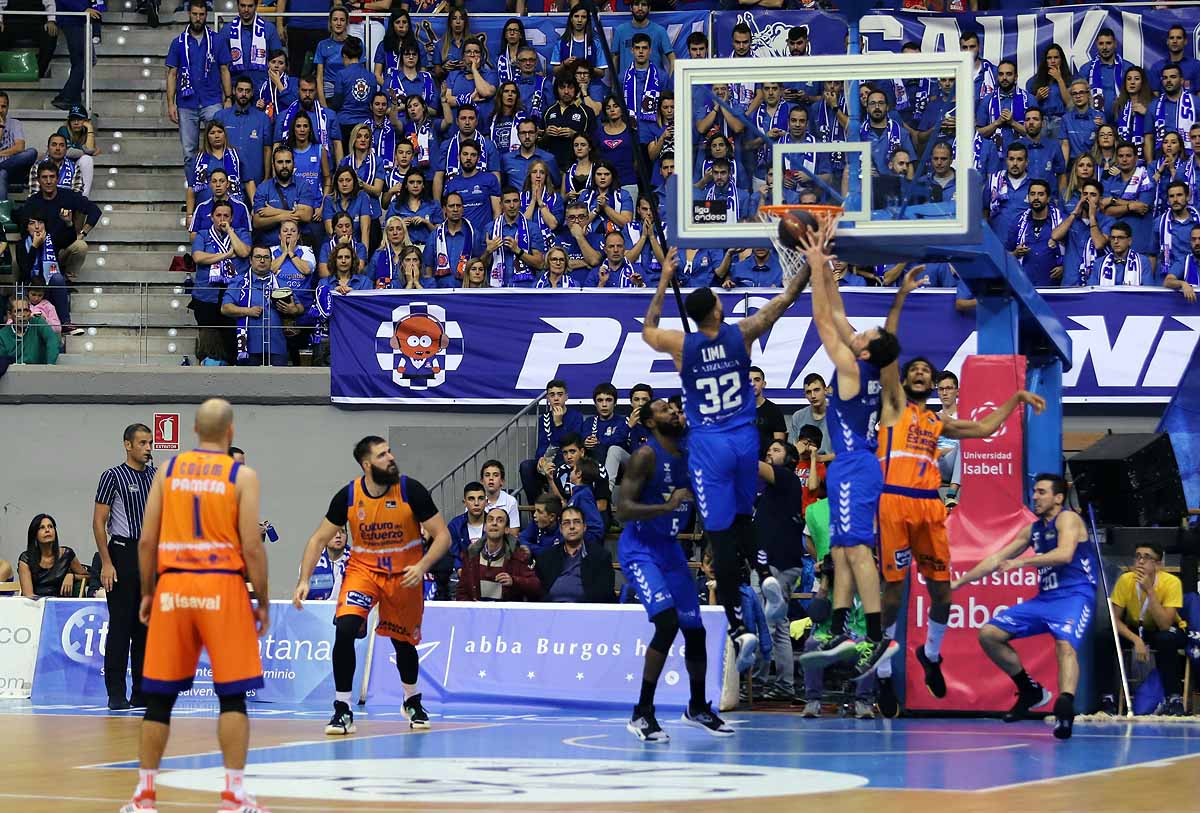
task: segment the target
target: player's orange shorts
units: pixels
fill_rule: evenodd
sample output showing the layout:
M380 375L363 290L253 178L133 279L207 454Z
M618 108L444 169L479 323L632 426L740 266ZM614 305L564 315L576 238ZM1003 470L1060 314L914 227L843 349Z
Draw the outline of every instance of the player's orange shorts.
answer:
M879 502L880 559L885 580L892 583L903 580L914 557L921 573L928 581L950 581L950 556L946 524L946 508L939 498L920 498L890 493L884 491Z
M202 647L207 650L211 661L214 690L217 695L238 694L264 685L256 624L244 577L234 573L191 573L175 571L162 574L157 583L147 637L143 676L143 692L174 694L191 688Z
M378 602L380 610L376 634L408 642L415 645L420 642L424 603L422 584L409 589L401 586L401 574L386 574L355 567L352 557L344 574L334 618L355 614L365 619L374 605Z

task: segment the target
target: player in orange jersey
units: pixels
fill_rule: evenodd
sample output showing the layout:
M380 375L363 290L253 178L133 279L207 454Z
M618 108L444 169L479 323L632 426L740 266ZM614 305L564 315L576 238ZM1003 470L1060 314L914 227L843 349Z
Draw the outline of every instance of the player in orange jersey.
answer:
M424 574L448 552L451 538L445 522L424 486L412 478L401 476L388 443L381 437L367 436L354 446L354 456L364 474L337 492L305 551L292 603L299 609L308 594L311 572L327 544L342 527L348 525L354 550L345 571L335 614L335 641L332 654L335 689L334 713L324 732L342 736L356 731L350 704L356 663L354 645L374 604L381 605L376 634L391 637L405 694L403 709L413 729L429 729L429 719L417 690L418 658L416 647L421 638ZM423 547L422 530L432 541L427 552Z
M141 733L139 781L133 799L120 813L154 813L156 809L156 777L169 734L170 715L178 693L191 688L201 650L206 648L211 661L214 690L219 699L218 735L227 777L218 810L231 813L266 813L242 787L249 737L245 692L264 686L257 640L268 628L267 560L259 532L259 483L255 472L226 454L233 439L233 409L227 401L212 398L200 406L194 419L199 448L179 454L158 470L149 494L139 546L142 595L140 619L149 626L143 680L146 708ZM259 603L254 606L245 586L248 578Z
M950 556L946 525L947 512L938 493L941 477L937 463L938 437L984 438L996 431L1019 404L1030 404L1038 413L1046 406L1043 398L1021 389L980 421L945 419L927 407L937 372L932 363L922 356L908 360L901 373L894 363L881 371L882 396L878 452L885 480L879 506L880 561L884 578L882 610L888 637L893 637L909 568L914 556L926 583L930 601L926 641L915 653L924 671L925 684L933 697L942 698L946 693L940 649L950 611ZM889 311L885 329L894 333L899 328L899 317L906 295L927 282L922 265L908 271ZM891 677L891 662L886 662L878 669L880 712L886 717L897 717L899 709Z

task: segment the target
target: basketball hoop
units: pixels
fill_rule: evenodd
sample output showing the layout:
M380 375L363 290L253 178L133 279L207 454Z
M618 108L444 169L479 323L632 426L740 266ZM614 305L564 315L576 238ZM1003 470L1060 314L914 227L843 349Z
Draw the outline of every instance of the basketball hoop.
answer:
M838 205L818 204L777 204L759 206L760 219L775 226L770 233L770 239L780 260L784 285L805 267L807 261L802 250L785 245L779 237L778 226L784 215L805 212L819 225L831 219L835 221L843 215L844 208Z

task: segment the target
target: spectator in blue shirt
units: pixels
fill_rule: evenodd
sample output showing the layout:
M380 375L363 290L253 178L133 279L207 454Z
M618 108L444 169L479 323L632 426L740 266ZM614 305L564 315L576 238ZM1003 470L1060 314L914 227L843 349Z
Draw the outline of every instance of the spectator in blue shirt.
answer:
M1111 227L1112 220L1099 212L1103 186L1097 181L1089 180L1081 184L1079 199L1060 224L1055 227L1051 237L1063 248L1064 273L1062 283L1066 287L1085 285L1092 274L1094 264L1107 245L1108 239L1107 234Z
M986 193L986 209L988 221L997 235L1006 237L1012 224L1020 213L1028 208L1027 195L1025 187L1030 178L1027 172L1027 150L1024 144L1016 142L1009 145L1006 154L1006 170L991 175Z
M633 40L636 34L645 34L649 40L649 59L666 77L673 73L675 55L669 35L665 28L650 19L651 4L649 0L633 0L630 4L631 19L616 27L613 37L612 46L617 58L616 75L622 76L633 62Z
M300 112L305 112L314 131L312 139L321 145L335 165L341 161L343 150L337 113L317 101L317 84L315 78L310 75L299 78L297 85L298 96L296 101L275 117L275 143L286 143L290 138L291 124Z
M1084 64L1078 71L1077 77L1087 80L1090 87L1093 107L1106 111L1111 110L1122 88L1124 73L1133 64L1117 55L1117 43L1115 35L1111 28L1105 27L1099 31L1095 40L1097 57Z
M236 150L241 162L241 180L255 187L263 181L273 142L273 125L265 113L253 105L253 86L250 78L244 74L234 82L234 105L219 111L213 118L224 127L228 144Z
M1181 292L1187 302L1193 304L1197 301L1196 288L1200 286L1200 223L1192 226L1190 233L1190 250L1186 255L1178 256L1168 268L1159 267L1158 275L1163 281L1163 287Z
M501 158L501 170L504 184L520 189L524 187L526 176L532 163L539 160L545 163L550 173L550 181L552 188L557 189L560 183L560 172L553 155L537 147L537 124L531 119L523 119L517 125L517 132L519 143L519 149L502 153Z
M1163 140L1168 133L1177 133L1183 142L1187 144L1190 128L1197 120L1197 98L1186 87L1180 67L1173 64L1162 67L1161 74L1162 91L1153 101L1147 113L1148 129L1144 137L1144 153L1148 161L1161 153Z
M264 243L273 244L278 241L279 227L282 222L289 220L303 224L310 224L316 211L321 205L320 194L304 180L294 178L293 152L286 147L277 147L273 153L273 176L257 188L253 203L252 223L256 236Z
M1063 117L1063 134L1068 146L1068 157L1072 160L1082 154L1090 152L1095 141L1097 128L1105 122L1104 114L1091 106L1091 89L1086 79L1076 79L1070 84L1069 93L1071 105Z
M345 166L338 168L334 178L334 192L324 198L321 208L321 216L326 237L333 235L333 218L340 213L348 214L354 223L356 238L365 245L371 245L371 233L375 212L375 205L370 196L363 190L357 174L350 167Z
M551 379L546 386L546 412L540 415L538 422L537 444L534 458L522 461L520 465L520 476L525 501L535 500L542 492L545 486L545 477L539 470L539 462L553 448L556 457L563 436L571 433L580 434L584 423L582 414L567 406L568 394L566 382L560 379ZM558 464L556 459L550 461L552 466Z
M583 287L595 287L617 289L646 287L643 270L640 264L631 262L626 256L625 239L621 231L612 231L605 234L603 246L604 250L604 260L589 272L583 283Z
M1024 125L1025 134L1017 140L1026 146L1027 154L1027 170L1030 177L1049 181L1052 189L1057 193L1059 177L1066 171L1066 152L1061 141L1050 136L1044 130L1043 112L1034 106L1025 110Z
M996 68L997 85L995 90L980 100L976 113L977 132L980 137L994 141L1001 152L1018 137L1024 134L1024 124L1025 112L1032 103L1027 93L1016 85L1017 69L1016 64L1009 60L1002 60Z
M463 279L467 264L471 258L483 254L483 230L476 230L470 222L464 218L464 200L460 193L452 191L443 196L441 204L445 220L434 229L424 249L422 263L424 276L432 280L433 287L444 288L458 287Z
M219 202L213 208L211 224L195 236L192 245L192 255L196 265L196 274L193 286L191 307L200 329L217 332L215 336L209 336L208 347L226 345L228 361L232 361L232 337L219 329L228 326L220 312L220 304L226 286L247 272L251 240L249 231L240 231L231 224L232 208L228 202Z
M316 252L319 276L326 279L333 270L333 254L336 247L343 242L351 246L353 254L357 257L360 266L364 266L367 262L368 252L366 245L360 241L354 232L354 220L347 212L339 212L333 216L333 231L329 239L320 244Z
M433 159L434 179L433 193L436 198L447 192L449 180L464 170L460 147L465 142L473 142L477 149L477 157L473 165L483 172L492 173L499 184L501 164L496 146L477 129L479 120L478 113L474 105L466 104L459 107L456 116L457 132L439 145Z
M464 486L463 497L464 512L452 518L446 525L451 537L451 546L448 553L454 558L453 568L457 571L462 565L462 560L470 546L483 538L484 530L485 507L487 501L486 492L483 484L477 481L472 481Z
M559 529L559 518L563 508L562 501L556 496L549 494L543 494L534 502L533 521L522 528L519 539L521 544L526 546L535 558L562 542L562 535Z
M185 162L191 160L197 153L201 128L206 126L222 108L224 100L232 96L229 68L230 59L226 39L206 26L207 10L204 0L189 0L188 11L189 23L183 32L172 40L166 59L167 73L166 88L168 118L180 127L180 139Z
M274 300L271 293L282 285L276 274L272 273L271 249L256 245L251 252L250 272L234 279L225 290L221 306L221 314L235 322L236 363L240 366L288 366L288 341L283 329L284 317L298 317L307 309L293 297L292 301Z
M384 219L385 225L393 217L401 218L411 243L423 249L430 239L433 230L442 220L442 213L440 205L429 197L429 186L423 173L414 167L407 172L404 180L403 191L393 196Z
M556 74L561 75L573 76L575 64L581 61L594 66L592 75L603 78L608 68L604 52L599 42L599 38L604 32L594 32L591 16L586 8L580 4L574 4L568 14L568 23L558 42L552 46L551 66Z
M224 169L217 168L210 172L206 199L196 205L189 222L188 229L193 239L200 233L208 230L212 223L212 209L218 202L227 202L232 208L232 225L235 229L249 233L251 228L251 218L249 209L240 197L230 196L228 176Z
M1165 42L1167 55L1150 66L1149 77L1152 89L1157 92L1163 89L1162 70L1169 65L1179 66L1183 88L1193 92L1200 88L1200 62L1187 55L1186 50L1191 33L1183 26L1175 24L1168 31Z
M318 98L322 105L335 109L337 108L335 95L338 77L344 67L342 46L351 38L347 33L348 23L348 11L340 6L334 6L328 13L327 24L329 36L318 43L313 56L313 67L316 75Z
M343 139L348 151L351 130L372 116L371 101L378 88L377 79L362 61L362 44L357 38L349 37L343 44L341 50L342 69L338 73L335 83L334 107L337 111Z
M754 287L765 288L780 287L782 283L782 270L777 255L768 249L761 247L755 247L750 256L733 264L728 275L737 287Z
M975 99L980 100L995 90L997 83L996 68L987 60L981 57L979 36L977 32L969 30L963 32L960 36L960 49L971 53L974 58L973 79Z
M289 16L275 18L278 33L287 44L288 54L287 63L300 73L308 54L313 54L328 31L327 15L330 10L330 0L287 0L285 8Z
M570 474L571 492L567 505L578 509L583 513L585 524L584 541L597 544L602 543L606 526L595 496L595 489L600 479L600 467L596 461L586 457L578 461Z
M1154 185L1146 168L1138 164L1136 146L1128 142L1121 142L1116 149L1116 174L1108 173L1103 178L1104 191L1101 204L1104 214L1125 224L1132 229L1132 247L1134 252L1148 256L1154 250L1154 210L1155 194Z
M1036 74L1027 81L1026 89L1035 104L1041 109L1044 118L1043 125L1047 134L1056 138L1061 137L1061 119L1068 106L1069 91L1067 82L1070 78L1069 65L1064 50L1056 43L1050 43L1042 53Z
M1160 278L1166 269L1170 269L1179 259L1187 256L1191 250L1191 234L1193 226L1200 225L1200 210L1189 205L1190 197L1189 185L1182 181L1177 181L1170 184L1167 190L1167 210L1157 219L1155 248L1157 256L1157 267Z
M619 393L611 383L603 382L594 388L592 398L596 414L584 419L582 434L585 453L601 464L604 470L608 473L610 490L615 486L620 464L624 458L616 450L622 450L628 440L629 430L628 419L614 412Z
M488 227L500 213L500 186L495 173L483 171L477 166L481 152L478 142L472 141L464 141L459 144L459 162L461 170L450 178L446 184L446 193L457 192L461 197L464 207L465 217L478 235L486 234Z
M475 107L478 117L485 121L490 119L493 100L500 82L494 70L484 61L482 44L476 39L471 37L463 46L462 68L450 71L443 83L442 94L443 108L456 109L465 104L469 104Z
M221 32L227 41L231 60L230 67L231 78L246 76L250 78L252 90L257 88L267 79L268 61L272 52L282 49L283 45L276 26L257 14L257 0L237 0L237 16L222 28Z
M1037 288L1060 285L1064 274L1062 250L1058 243L1052 236L1053 228L1063 220L1051 202L1051 185L1043 179L1034 178L1026 185L1028 209L1020 214L1012 224L1006 237L1005 248L1015 257L1029 279Z
M521 193L513 187L506 187L500 193L500 213L492 222L486 236L485 249L491 256L490 287L509 287L530 288L534 286L538 271L543 265L544 253L546 249L542 232L521 211Z
M1132 250L1132 229L1126 222L1117 222L1112 225L1108 235L1107 251L1098 258L1087 281L1088 285L1104 287L1117 286L1152 286L1156 284L1153 266L1149 258Z
M890 163L893 153L902 148L911 156L916 154L907 131L895 120L889 116L887 97L882 91L872 91L868 94L866 105L867 116L860 129L859 139L870 142L872 154L872 164L876 172L880 171Z

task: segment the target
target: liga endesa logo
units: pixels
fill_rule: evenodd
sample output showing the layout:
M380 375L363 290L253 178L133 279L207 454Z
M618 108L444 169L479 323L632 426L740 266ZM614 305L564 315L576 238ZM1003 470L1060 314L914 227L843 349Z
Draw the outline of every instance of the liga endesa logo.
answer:
M458 369L464 357L465 346L461 327L457 321L448 320L444 308L438 305L424 302L413 302L394 308L390 320L380 323L376 335L376 358L381 370L390 373L393 383L408 389L424 389L438 386L445 382L447 373Z

